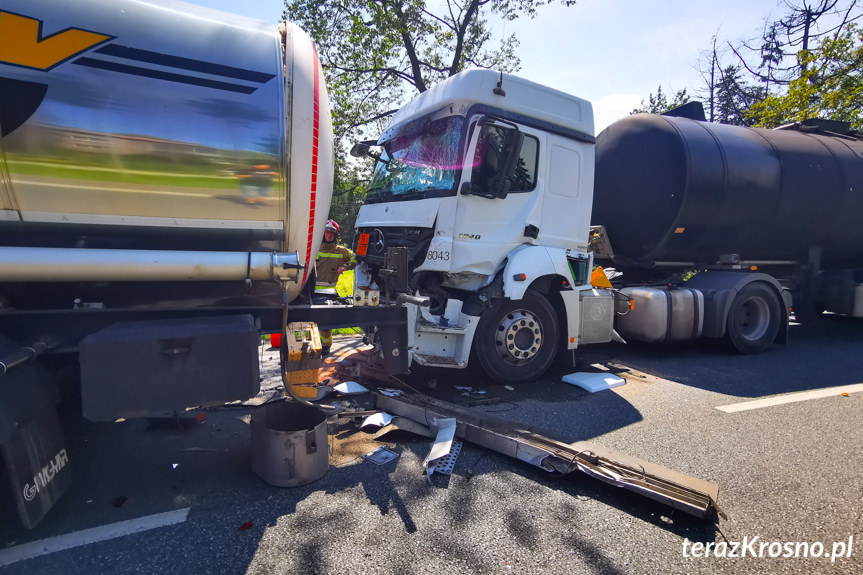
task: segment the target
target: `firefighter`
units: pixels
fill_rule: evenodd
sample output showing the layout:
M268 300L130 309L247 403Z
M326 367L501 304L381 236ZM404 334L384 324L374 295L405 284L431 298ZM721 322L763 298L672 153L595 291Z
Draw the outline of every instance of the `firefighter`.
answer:
M340 275L345 271L354 269L357 264L354 253L346 247L338 243L339 224L331 219L325 223L324 239L316 259L316 284L315 289L316 295L332 298L338 297L336 286ZM332 330L320 330L322 353L327 354L332 344Z

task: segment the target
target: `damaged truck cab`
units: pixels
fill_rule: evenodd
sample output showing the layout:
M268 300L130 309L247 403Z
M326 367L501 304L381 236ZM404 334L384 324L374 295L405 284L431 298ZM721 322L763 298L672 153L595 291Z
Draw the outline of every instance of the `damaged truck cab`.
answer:
M473 70L457 75L427 91L399 111L377 143L380 149L366 202L358 213L356 247L361 263L355 273L355 304L375 300L367 294L382 291L384 302L399 292L426 298L427 305L409 305L409 345L413 361L421 365L463 368L472 355L489 376L499 381L518 382L537 378L551 366L560 350L572 350L582 344L613 341L614 292L591 286L592 255L588 250L593 192L594 136L591 103L520 79L484 70ZM367 144L354 149L356 155L369 154Z

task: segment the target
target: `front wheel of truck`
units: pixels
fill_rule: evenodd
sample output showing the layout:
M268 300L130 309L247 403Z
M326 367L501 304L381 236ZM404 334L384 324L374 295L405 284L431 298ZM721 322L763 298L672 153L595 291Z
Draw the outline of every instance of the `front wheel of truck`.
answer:
M475 337L475 356L486 375L497 381L507 383L521 383L536 379L546 372L555 360L558 342L559 328L555 310L544 295L528 289L522 300L500 300L482 315Z

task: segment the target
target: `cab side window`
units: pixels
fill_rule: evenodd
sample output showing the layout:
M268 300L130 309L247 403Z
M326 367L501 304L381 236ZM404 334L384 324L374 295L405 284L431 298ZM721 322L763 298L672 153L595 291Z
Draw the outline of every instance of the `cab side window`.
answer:
M472 164L471 188L477 193L503 197L507 193L529 191L535 189L539 141L534 137L504 126L486 125L481 128ZM514 146L518 146L517 154L512 155L507 152Z

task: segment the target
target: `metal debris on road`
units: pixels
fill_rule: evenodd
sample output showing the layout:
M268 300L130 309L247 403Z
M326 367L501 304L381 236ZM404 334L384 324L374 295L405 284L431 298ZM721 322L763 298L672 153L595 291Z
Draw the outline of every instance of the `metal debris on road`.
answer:
M407 418L396 416L389 425L383 427L374 435L374 439L378 439L390 432L395 431L404 431L423 436L431 439L435 438L435 434L429 427Z
M633 457L619 453L605 447L585 442L567 444L542 435L517 423L420 395L406 394L398 399L377 395L377 407L418 422L453 420L452 428L459 438L539 467L547 471L565 475L577 470L609 484L640 494L692 515L705 519L715 519L716 515L724 516L717 503L719 489L718 485ZM443 455L437 441L426 462Z
M391 461L399 457L398 453L391 450L388 447L384 446L378 448L363 455L365 459L378 465L382 465Z
M381 428L390 424L393 420L393 416L384 412L378 412L366 418L360 426L360 428L371 427L371 426Z
M428 455L425 459L423 465L427 472L427 477L430 483L431 476L436 470L438 460L449 455L451 451L456 429L456 420L453 418L437 417L432 419L432 428L437 427L437 435Z
M449 453L434 462L434 472L446 475L451 475L456 461L463 445L461 441L453 439Z

